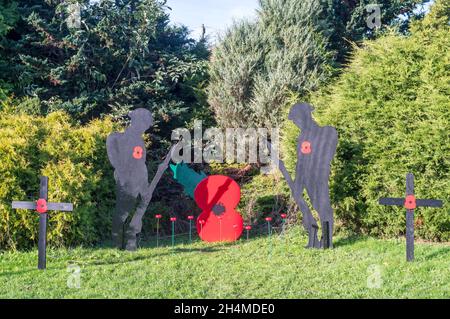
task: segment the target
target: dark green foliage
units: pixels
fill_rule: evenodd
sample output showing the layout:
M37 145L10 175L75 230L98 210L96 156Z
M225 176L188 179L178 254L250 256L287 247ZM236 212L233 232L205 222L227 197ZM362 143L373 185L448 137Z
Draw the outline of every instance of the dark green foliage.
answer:
M0 0L0 50L5 46L5 42L4 36L13 28L19 17L17 10L17 2L13 1L5 0ZM5 99L11 90L13 85L4 81L0 78L0 100ZM8 59L6 59L0 54L0 70L2 65L9 64Z
M77 1L37 1L20 3L19 8L22 19L14 31L16 35L9 38L8 46L2 49L1 54L11 57L10 64L2 67L1 76L4 80L15 84L14 91L17 96L31 95L39 97L42 102L40 112L44 114L61 109L68 112L76 119L84 121L107 114L120 118L133 108L142 107L152 110L163 134L169 134L170 129L187 121L202 102L201 97L196 91L205 79L207 50L204 42L198 43L189 38L187 28L169 25L169 18L164 2L157 0L120 0L95 2L89 5L87 0L81 8L81 28L67 26L66 20L70 15L67 4Z
M2 38L5 34L11 30L18 19L17 5L17 1L4 0L0 0L0 38Z
M449 70L448 63L450 57L449 4L444 1L437 1L429 15L412 26L412 35L406 38L392 33L374 41L366 41L364 47L357 50L347 70L335 84L312 96L311 101L317 108L315 117L323 125L334 125L338 130L340 139L336 159L333 164L331 190L339 226L373 235L397 236L405 233L405 209L381 206L378 202L379 197L403 197L405 193L405 177L408 172L414 173L416 181L415 191L418 198L432 198L444 200L444 209L418 208L416 218L416 235L424 239L448 241L450 237L450 134ZM287 139L292 140L296 137L295 133Z

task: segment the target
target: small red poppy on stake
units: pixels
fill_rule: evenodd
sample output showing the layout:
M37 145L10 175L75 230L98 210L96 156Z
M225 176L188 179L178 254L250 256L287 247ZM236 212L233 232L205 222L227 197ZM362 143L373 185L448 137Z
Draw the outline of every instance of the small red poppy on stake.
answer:
M156 214L155 217L157 220L157 247L159 247L159 221L162 217L162 215L160 214Z
M203 229L203 225L207 222L205 220L201 219L198 221L200 225L200 234L202 234Z
M171 217L170 220L172 223L172 247L174 247L174 230L175 232L174 226L177 219L176 217Z
M248 225L247 224L244 228L246 230L246 234L247 235L246 237L248 241L249 238L249 232L252 228L252 226Z
M192 221L194 218L194 216L192 215L190 215L187 217L189 221L189 242L192 243Z
M280 215L281 219L282 217L282 234L284 234L285 228L285 223L287 216L287 214L283 213L281 214Z
M272 217L267 217L264 219L268 222L272 221Z

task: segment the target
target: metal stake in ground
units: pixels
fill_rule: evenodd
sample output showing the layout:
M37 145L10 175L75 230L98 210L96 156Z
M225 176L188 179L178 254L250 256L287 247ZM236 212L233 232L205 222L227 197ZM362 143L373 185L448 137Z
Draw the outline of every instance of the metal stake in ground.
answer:
M174 247L175 241L175 223L177 219L175 218L177 217L171 217L170 220L172 224L172 248Z
M194 218L194 216L193 215L189 215L188 217L189 223L189 242L191 245L192 241L192 221Z
M285 224L287 216L287 214L283 213L281 214L280 215L280 216L282 220L281 234L284 235L285 229Z
M39 198L36 202L18 201L12 201L12 208L17 209L23 209L36 210L40 214L39 219L39 228L38 251L38 269L42 270L46 268L46 253L47 231L47 222L48 216L47 212L50 210L55 211L73 211L73 203L57 203L47 202L48 196L48 177L42 176L40 179L40 185Z
M252 226L248 225L243 228L246 230L246 239L249 240L249 232L252 228Z
M271 233L271 225L272 217L266 217L265 219L267 222L268 235L269 239L268 237L269 243L269 255L270 255L272 250Z
M162 217L162 215L161 214L157 214L158 215L155 215L156 220L157 218L157 240L156 238L157 242L157 247L159 247L159 223L161 222L159 222Z
M442 207L444 203L440 200L426 199L416 199L414 193L414 176L412 173L408 173L406 177L406 198L381 198L378 203L382 205L397 206L404 206L406 209L406 255L407 261L414 261L414 212L415 208L420 207Z

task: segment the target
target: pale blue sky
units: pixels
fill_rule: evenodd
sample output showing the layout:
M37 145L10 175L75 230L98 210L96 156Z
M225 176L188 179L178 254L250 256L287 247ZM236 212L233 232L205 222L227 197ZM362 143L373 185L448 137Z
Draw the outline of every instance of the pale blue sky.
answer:
M258 6L258 0L168 0L167 5L173 9L169 12L172 22L186 25L192 32L192 36L197 39L201 33L201 26L203 23L206 27L206 32L213 40L218 32L222 32L232 23L233 19L239 19L245 17L252 19L255 15L255 10Z
M227 27L231 25L233 19L247 18L252 19L255 17L258 6L258 0L167 0L167 5L173 10L169 10L170 18L172 23L186 25L191 31L191 36L197 40L201 33L201 26L203 23L206 27L206 33L210 36L210 40L214 41L218 33L225 31ZM423 9L428 10L432 1ZM93 2L100 0L90 0Z

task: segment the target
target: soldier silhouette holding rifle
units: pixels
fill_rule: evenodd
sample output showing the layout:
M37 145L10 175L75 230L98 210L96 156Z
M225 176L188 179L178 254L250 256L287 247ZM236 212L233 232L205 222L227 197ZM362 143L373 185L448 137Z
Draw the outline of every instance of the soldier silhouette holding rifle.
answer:
M309 104L303 103L294 105L291 109L288 118L298 126L301 131L297 141L297 153L298 159L296 165L295 180L292 179L285 166L281 160L278 161L278 166L287 182L294 198L303 215L303 225L307 231L309 238L307 248L332 248L332 238L334 223L334 218L329 195L329 189L330 165L336 151L338 139L338 135L336 129L329 126L321 127L313 120L312 115L313 108ZM318 212L322 228L322 238L319 243L317 235L318 225L303 197L303 192L305 188L311 201L313 208Z
M148 183L148 173L146 163L146 149L142 136L153 124L153 118L149 110L141 108L128 113L131 119L131 123L124 133L115 132L110 134L107 139L107 151L110 162L115 169L114 174L116 182L116 207L112 225L112 236L114 244L118 248L132 251L137 249L137 235L141 232L142 226L142 218L151 200L154 191L165 170L166 170L170 161L172 152L175 146L173 146L163 162L158 167L158 169L151 183ZM131 216L131 220L128 224L127 221Z

